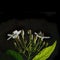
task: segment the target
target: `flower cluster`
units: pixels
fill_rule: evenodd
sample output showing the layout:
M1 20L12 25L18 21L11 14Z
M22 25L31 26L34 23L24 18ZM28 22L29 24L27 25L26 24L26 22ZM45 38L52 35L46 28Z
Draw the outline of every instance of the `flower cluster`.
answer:
M28 60L32 59L31 58L31 54L37 52L38 52L43 48L46 43L46 42L42 40L50 38L49 36L44 36L44 32L43 34L41 31L38 33L34 32L34 33L33 35L31 30L28 30L27 32L28 40L27 37L25 35L25 31L23 30L18 30L20 31L15 30L15 32L14 30L12 34L8 34L9 38L6 40L10 40L11 38L15 39L14 44L17 49L19 52L20 53L21 53L26 56L27 59L28 57Z
M19 37L19 35L20 33L24 39L23 35L24 37L24 31L22 30L18 31L16 30L12 32L14 33L12 34L8 34L9 38L6 40L10 40L11 38L15 39L15 38ZM40 30L39 34L35 32L34 34L38 37L36 38L41 38L42 42L44 40L42 39L47 39L51 37L44 36L44 35ZM28 34L30 34L31 34L31 32L29 33L29 32L28 30ZM21 34L21 33L22 33L23 34Z

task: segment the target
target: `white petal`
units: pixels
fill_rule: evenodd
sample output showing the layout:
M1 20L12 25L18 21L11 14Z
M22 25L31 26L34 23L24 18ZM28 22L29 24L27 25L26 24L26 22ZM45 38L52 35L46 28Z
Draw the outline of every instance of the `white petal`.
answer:
M41 40L44 41L42 40L46 38L47 39L51 37L42 37Z
M21 31L22 30L18 31L18 34L22 33L21 32Z
M13 39L18 37L18 35L15 35L12 37Z
M38 34L35 32L34 34L38 37Z
M12 32L14 33L12 34L17 34L18 31L16 30Z
M36 31L34 34L36 34L37 35Z
M9 40L13 37L10 37L6 40Z
M40 36L39 36L35 31L35 35L40 38L42 37Z
M8 34L8 36L12 37L13 35L12 34Z
M51 38L49 37L43 37L47 39L47 38Z

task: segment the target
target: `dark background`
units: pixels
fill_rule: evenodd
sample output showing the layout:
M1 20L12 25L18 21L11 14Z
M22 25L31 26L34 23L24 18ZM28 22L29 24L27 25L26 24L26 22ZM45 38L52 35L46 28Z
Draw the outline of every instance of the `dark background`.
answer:
M46 7L41 9L39 8L33 8L35 7L31 8L23 8L19 7L21 8L15 7L10 7L12 8L8 7L6 8L0 8L0 22L3 22L3 20L6 21L9 19L15 19L13 18L17 19L21 19L19 20L27 18L29 19L30 18L36 18L34 19L38 18L37 19L43 18L49 21L54 22L58 22L56 19L56 8L52 7L51 9L50 7L46 8Z
M6 24L6 26L5 26L6 28L5 29L6 29L6 31L7 31L7 28L8 26L7 25L9 25L10 24L10 26L12 26L12 27L9 27L13 29L11 31L13 31L17 27L17 29L20 29L17 26L19 26L19 21L21 25L20 28L27 29L31 28L33 31L38 31L40 28L41 27L41 28L44 31L44 29L42 28L42 26L39 26L39 25L44 24L43 26L46 24L46 25L49 25L48 27L50 27L51 30L47 30L47 27L45 32L48 32L49 31L51 34L53 34L54 37L54 39L56 38L56 39L58 39L58 42L60 42L59 40L59 34L58 33L59 33L59 23L58 22L60 21L58 19L56 19L56 11L55 8L52 8L50 12L50 9L48 9L48 8L46 9L45 7L44 9L39 9L39 8L20 8L18 9L18 8L0 8L0 23L2 25L2 24ZM59 48L60 48L59 46L59 43L58 44L56 49L56 53L54 53L50 60L54 59L55 60L58 57ZM5 48L4 49L2 48L2 51L4 51L5 50ZM41 21L43 21L43 23L41 23ZM16 26L15 28L13 28L14 26ZM55 57L53 57L54 55L55 54ZM44 22L47 21L47 23ZM2 32L2 29L1 29L1 32ZM49 23L50 23L50 26ZM9 30L8 30L9 33ZM4 47L4 44L3 47ZM26 21L28 21L26 22ZM34 22L34 21L36 21ZM40 24L39 23L40 22ZM51 25L51 24L53 24ZM56 29L54 30L54 29ZM52 33L52 32L54 32ZM45 10L44 9L45 9ZM13 25L13 26L12 25ZM7 27L6 26L7 26ZM24 28L23 27L24 27ZM53 29L53 30L52 29ZM6 32L7 33L7 32ZM6 47L7 48L7 47ZM58 52L57 52L58 51Z

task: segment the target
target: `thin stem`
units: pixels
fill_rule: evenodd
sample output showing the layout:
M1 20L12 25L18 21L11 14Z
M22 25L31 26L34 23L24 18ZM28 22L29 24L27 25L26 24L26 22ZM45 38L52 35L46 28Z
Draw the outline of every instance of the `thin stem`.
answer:
M22 43L20 39L17 39L19 42L22 48L25 48Z
M27 57L25 53L26 51L24 49L23 53L27 59Z
M22 52L21 48L17 46L17 43L16 45L14 44L16 49L20 52Z
M29 53L28 58L28 60L30 60L30 57L31 53Z
M38 52L44 47L45 43L44 41L42 45L42 46L38 48Z
M18 48L20 48L20 46L16 38L15 42L16 41Z
M35 47L35 51L36 50L39 44L38 42Z
M26 46L26 45L23 38L21 38L22 42L24 46L25 51L26 49L25 50Z

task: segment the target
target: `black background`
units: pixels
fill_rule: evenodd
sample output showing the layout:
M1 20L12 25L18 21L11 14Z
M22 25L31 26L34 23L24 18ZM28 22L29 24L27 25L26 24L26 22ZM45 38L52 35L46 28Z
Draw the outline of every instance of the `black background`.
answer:
M8 8L0 8L0 22L3 22L3 20L6 21L9 19L15 19L13 18L18 19L22 20L20 19L30 18L36 18L34 19L38 18L37 19L43 18L49 21L57 23L58 21L56 19L56 10L53 6L53 8L46 8L46 7L41 9L39 8L33 8L35 7L31 8L22 8L14 7L16 8L12 7L13 8L6 7Z
M0 8L0 24L3 22L7 22L9 20L15 19L17 22L17 20L20 21L24 20L23 21L26 19L30 20L31 19L36 19L37 20L38 18L38 21L41 19L45 20L49 22L54 23L57 25L58 33L59 31L59 22L58 24L59 20L58 17L56 20L56 9L54 8L46 8L42 9L36 8ZM58 54L57 54L54 59L55 60L58 56ZM60 41L59 40L59 42L60 42Z

